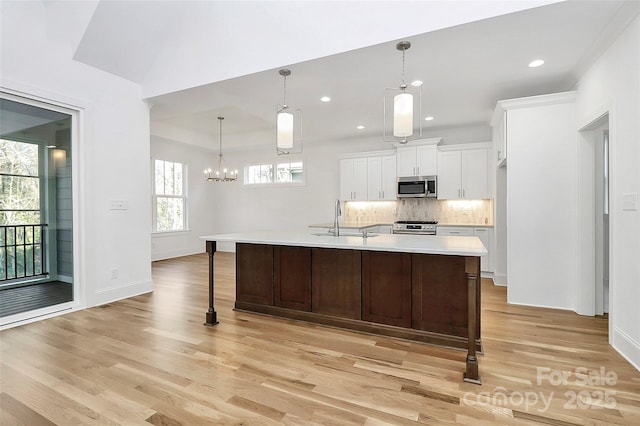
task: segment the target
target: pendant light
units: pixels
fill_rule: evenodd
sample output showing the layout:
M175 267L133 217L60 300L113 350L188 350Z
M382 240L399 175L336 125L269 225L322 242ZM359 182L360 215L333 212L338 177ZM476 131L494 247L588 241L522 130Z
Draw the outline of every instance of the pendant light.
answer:
M276 125L277 129L276 140L276 150L278 155L287 154L302 152L301 116L301 111L297 109L293 109L289 107L286 101L286 78L291 75L290 69L280 69L279 73L284 79L284 90L283 103L278 105L277 110L277 116Z
M411 46L410 41L403 41L396 44L396 49L402 52L402 82L400 86L396 88L389 88L385 89L384 111L384 124L383 137L386 142L398 142L405 145L410 139L416 139L422 137L422 124L419 118L421 115L421 85L408 87L405 82L405 53ZM419 123L419 130L418 134L414 136L414 117L416 116L416 111L418 119L415 121ZM389 121L392 125L392 132L393 137L387 136L387 130ZM392 118L387 117L387 107L392 111Z
M205 177L206 181L221 182L229 182L237 180L238 174L238 170L230 170L227 165L222 152L222 123L225 117L217 117L219 121L219 150L217 166L213 172L211 168L204 170Z

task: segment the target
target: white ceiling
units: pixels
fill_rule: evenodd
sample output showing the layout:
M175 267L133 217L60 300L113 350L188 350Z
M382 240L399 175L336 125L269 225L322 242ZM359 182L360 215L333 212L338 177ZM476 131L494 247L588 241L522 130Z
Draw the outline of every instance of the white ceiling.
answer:
M461 125L487 124L497 100L569 90L573 89L579 74L619 30L621 1L567 1L408 37L413 46L406 53L406 80L423 79L423 116L432 115L436 119L424 124L430 132ZM287 82L287 104L304 111L303 129L305 144L365 137L382 139L383 89L401 84L401 53L395 49L396 39L385 43L285 66L293 71ZM274 143L276 106L282 99L282 77L278 75L279 66L268 70L175 92L151 97L152 132L161 135L166 128L185 135L201 135L181 140L217 149L218 116L224 116L225 150ZM154 53L173 33L167 29L182 12L175 2L169 2L152 24L145 24L146 33L133 40L119 35L119 29L131 27L145 20L144 1L129 9L118 22L123 25L113 25L114 9L102 14L100 2L77 49L74 58L134 81L142 80L154 60ZM542 58L547 62L541 68L530 69L526 65L535 58ZM241 62L245 61L243 45L237 45L235 51ZM274 52L288 48L286 37L280 45L271 47ZM321 103L318 99L324 95L332 97L331 103ZM253 38L260 38L261 34L245 28ZM126 61L131 52L135 52L136 62ZM356 131L357 124L365 125L365 130ZM117 49L123 49L120 62Z

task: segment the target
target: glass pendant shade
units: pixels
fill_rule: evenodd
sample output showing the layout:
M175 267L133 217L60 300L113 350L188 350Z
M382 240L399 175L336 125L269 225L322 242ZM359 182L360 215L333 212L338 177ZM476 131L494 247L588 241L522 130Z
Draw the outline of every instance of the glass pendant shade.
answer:
M286 112L281 112L277 114L277 149L289 149L293 148L293 142L294 138L293 136L294 118L292 113Z
M405 83L405 51L411 47L410 41L402 41L396 44L396 49L402 52L402 82L399 86L385 89L384 99L383 120L383 141L397 144L405 144L412 140L418 139L422 138L422 84L408 86ZM414 133L414 122L416 125L416 131Z
M393 127L393 135L396 137L407 137L413 135L413 95L406 93L402 93L394 96Z

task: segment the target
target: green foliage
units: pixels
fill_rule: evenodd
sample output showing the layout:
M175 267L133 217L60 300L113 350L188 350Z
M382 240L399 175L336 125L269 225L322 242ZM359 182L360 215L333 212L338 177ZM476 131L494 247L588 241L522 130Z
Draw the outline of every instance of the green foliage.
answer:
M0 139L0 225L19 224L35 224L40 223L40 193L38 173L38 145Z

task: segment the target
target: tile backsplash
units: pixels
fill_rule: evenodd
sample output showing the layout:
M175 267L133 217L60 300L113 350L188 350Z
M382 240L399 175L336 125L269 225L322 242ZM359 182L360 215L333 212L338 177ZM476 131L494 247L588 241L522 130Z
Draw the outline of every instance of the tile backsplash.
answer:
M374 222L391 223L397 220L435 220L443 224L454 224L493 225L493 209L491 200L436 200L413 198L407 198L396 201L346 202L344 220L350 222Z

